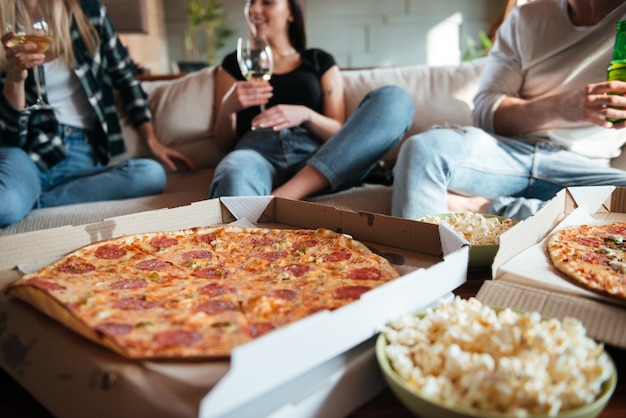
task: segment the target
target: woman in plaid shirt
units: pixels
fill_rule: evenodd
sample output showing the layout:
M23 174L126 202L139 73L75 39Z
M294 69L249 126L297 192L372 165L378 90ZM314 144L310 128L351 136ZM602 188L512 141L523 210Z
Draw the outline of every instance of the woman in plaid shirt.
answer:
M126 150L115 108L113 89L118 90L126 112L154 155L173 171L177 167L173 160L179 160L193 169L193 162L184 155L161 144L155 135L146 95L135 77L131 60L120 42L100 0L19 0L25 4L33 18L42 11L55 19L47 19L54 39L46 55L27 53L36 47L32 44L12 45L13 32L7 32L2 38L5 53L0 53L0 196L0 226L12 224L26 216L31 209L92 201L122 199L160 193L165 185L165 173L162 165L152 159L132 159L113 166L107 165L111 158ZM54 110L25 110L36 101L36 89L32 72L43 67L40 73L46 101L54 106ZM5 23L13 13L13 1L1 0L0 5L0 20Z

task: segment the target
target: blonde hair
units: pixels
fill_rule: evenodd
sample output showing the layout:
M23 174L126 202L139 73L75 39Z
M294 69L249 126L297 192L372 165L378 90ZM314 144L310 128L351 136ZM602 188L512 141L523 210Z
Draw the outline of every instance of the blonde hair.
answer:
M100 39L96 30L87 17L81 8L79 0L38 0L43 14L47 17L47 22L53 37L52 43L47 53L49 59L61 58L70 68L74 62L74 53L70 30L73 18L76 22L78 30L89 54L94 55L99 47ZM14 18L13 1L2 0L0 3L0 22L11 22ZM6 71L6 59L5 54L0 53L0 71Z

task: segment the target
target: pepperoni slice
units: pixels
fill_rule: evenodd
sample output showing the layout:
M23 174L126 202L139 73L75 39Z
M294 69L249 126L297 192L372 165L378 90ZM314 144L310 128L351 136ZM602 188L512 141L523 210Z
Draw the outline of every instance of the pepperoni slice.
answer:
M97 248L94 255L98 258L103 259L117 259L122 257L128 252L124 249L118 246L114 245L107 244L109 245L104 245Z
M623 224L612 224L614 225L607 226L606 231L608 233L614 235L626 236L626 226Z
M356 280L379 280L382 276L382 272L380 269L373 267L367 267L363 268L354 269L349 272L349 278Z
M293 276L297 277L301 277L302 276L309 271L310 271L310 267L308 265L300 264L291 264L284 267L283 266L283 271L285 271L290 272Z
M53 291L66 290L66 287L63 286L53 282L51 282L47 280L39 278L32 278L27 282L47 291Z
M81 274L90 272L95 270L96 268L94 265L81 260L71 259L56 268L58 270L65 273L76 274Z
M198 277L210 279L223 279L226 275L226 274L223 270L215 268L202 268L195 271L194 275Z
M109 288L116 289L135 289L144 288L147 286L147 282L145 280L137 279L123 279L111 283Z
M153 258L155 259L150 259L144 260L140 262L135 265L136 268L142 270L162 270L172 265L164 260Z
M254 322L249 325L249 331L251 336L253 337L257 337L262 335L276 328L271 323L265 322Z
M283 250L280 251L268 252L261 253L258 258L269 261L274 261L284 257L287 255L287 252Z
M332 253L324 256L323 257L323 261L327 262L331 262L344 261L349 260L351 257L352 253L348 251L336 251Z
M128 324L120 323L109 322L107 323L101 323L96 326L96 330L109 335L114 336L119 336L124 335L129 333L133 330L133 326Z
M230 289L226 286L221 284L215 283L210 283L199 290L200 294L207 295L211 297L219 296L225 294L230 293Z
M372 289L368 286L344 286L336 289L334 293L335 298L340 299L355 299L353 300L359 299L362 294Z
M178 244L178 240L174 238L165 236L159 236L154 238L150 241L150 245L156 248L169 248L177 245Z
M198 250L196 251L192 251L186 252L181 255L181 257L184 261L188 261L202 259L211 259L213 254L209 251L205 250Z
M216 239L216 235L212 233L208 234L202 234L197 236L197 240L202 243L211 244L211 242L215 241Z
M162 348L169 348L181 346L193 346L202 340L202 337L200 333L194 331L180 330L169 330L156 334L154 337L154 341Z
M268 296L274 297L282 299L289 301L293 301L297 298L298 294L296 291L289 289L276 289L276 290L269 291Z
M577 243L584 246L596 248L599 247L600 243L597 239L585 237L576 237L576 239L575 239Z
M592 264L607 264L613 261L611 258L605 255L596 253L586 253L581 256L581 261Z
M306 249L314 247L318 245L318 241L314 240L301 240L292 245L291 249L295 251L302 250L306 250Z
M210 300L200 304L196 307L196 311L203 312L209 314L215 314L228 311L235 311L239 309L233 302L221 300Z
M151 308L155 306L155 302L150 302L142 299L136 298L126 298L122 299L114 301L114 307L125 310L145 310Z
M269 246L275 243L275 239L268 237L262 237L260 238L255 238L251 239L251 243L258 246Z

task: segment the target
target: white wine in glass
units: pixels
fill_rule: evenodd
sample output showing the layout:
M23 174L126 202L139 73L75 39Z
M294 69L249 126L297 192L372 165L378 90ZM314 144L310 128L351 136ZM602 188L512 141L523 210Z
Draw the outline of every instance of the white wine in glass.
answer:
M42 54L46 52L52 43L52 38L49 27L40 10L40 17L32 18L28 15L22 1L20 0L14 0L14 21L11 29L15 34L10 43L14 45L19 45L27 43L34 44L38 47L27 52L30 54ZM39 67L33 69L33 73L35 80L37 91L37 98L36 103L27 108L31 110L44 109L53 108L43 100L43 95L39 75Z
M237 45L237 59L242 75L249 81L270 81L273 70L273 60L271 48L265 37L261 36L255 36L251 38L239 38ZM260 105L261 111L265 110L264 105Z

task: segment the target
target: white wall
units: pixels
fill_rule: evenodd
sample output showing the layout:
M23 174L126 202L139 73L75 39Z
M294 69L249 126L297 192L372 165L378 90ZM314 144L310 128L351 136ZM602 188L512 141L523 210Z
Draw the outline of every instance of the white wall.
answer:
M359 67L420 64L454 64L460 62L469 36L477 41L479 31L488 29L491 22L497 18L506 0L306 0L307 35L309 47L319 47L333 54L341 67ZM168 45L170 60L184 60L183 34L186 27L184 0L163 0L165 9L165 20L168 36ZM230 19L229 26L238 32L230 41L232 47L217 51L219 59L235 47L236 37L248 33L243 13L244 0L221 0Z

